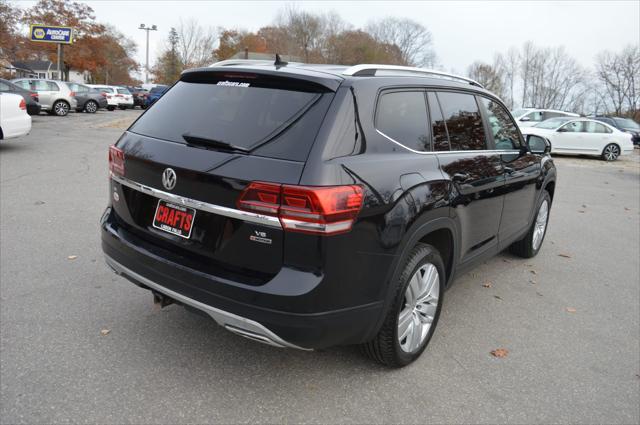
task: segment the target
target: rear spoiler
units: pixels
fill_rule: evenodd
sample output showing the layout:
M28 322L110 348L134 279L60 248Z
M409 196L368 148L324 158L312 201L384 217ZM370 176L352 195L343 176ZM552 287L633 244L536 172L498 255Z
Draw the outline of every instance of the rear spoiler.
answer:
M277 66L270 64L263 64L252 66L239 66L231 65L215 66L204 68L189 69L182 72L180 81L199 83L214 83L222 81L227 81L243 83L265 87L324 92L329 91L335 92L342 82L343 78L333 75L295 67Z

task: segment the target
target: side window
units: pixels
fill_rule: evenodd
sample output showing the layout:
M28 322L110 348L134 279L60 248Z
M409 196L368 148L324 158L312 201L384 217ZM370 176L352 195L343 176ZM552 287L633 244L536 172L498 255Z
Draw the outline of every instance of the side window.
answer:
M486 140L483 122L475 97L469 94L446 92L439 92L438 96L448 132L451 149L453 151L478 150L482 150L486 149Z
M495 149L500 150L508 150L519 149L521 145L519 134L515 125L511 119L507 111L498 103L484 97L479 97L485 109L489 126L495 145Z
M28 90L32 89L30 87L29 81L25 80L23 80L21 81L15 82L14 84L24 89Z
M584 130L582 131L589 133L608 133L611 131L608 129L603 125L594 121L588 121L584 123Z
M0 91L9 91L10 89L9 85L3 82L0 82Z
M56 83L52 82L47 82L48 90L53 91L58 91L60 90L58 85Z
M583 126L581 121L575 121L567 124L566 124L560 128L564 132L581 132Z
M543 120L563 116L565 116L565 114L549 111L544 111L542 115Z
M43 91L47 91L51 90L48 85L46 81L40 80L34 80L33 83L34 90L39 92Z
M449 141L445 121L436 94L433 92L428 92L428 101L431 120L431 129L433 137L433 147L434 151L446 151L450 150Z
M409 148L418 151L431 151L430 146L429 135L427 125L427 113L424 92L420 91L405 91L401 92L390 92L382 94L378 104L376 118L376 128L387 136Z
M540 122L543 120L542 113L543 112L538 111L534 111L524 116L529 119L528 120L528 121L535 122Z

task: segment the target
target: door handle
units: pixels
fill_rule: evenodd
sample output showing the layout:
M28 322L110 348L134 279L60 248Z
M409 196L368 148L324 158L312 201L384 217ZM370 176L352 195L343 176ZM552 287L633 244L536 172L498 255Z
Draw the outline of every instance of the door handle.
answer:
M471 175L468 173L455 173L452 177L452 179L454 182L463 183L467 181L471 178Z
M516 170L514 168L506 166L504 166L504 170L506 174L513 174Z

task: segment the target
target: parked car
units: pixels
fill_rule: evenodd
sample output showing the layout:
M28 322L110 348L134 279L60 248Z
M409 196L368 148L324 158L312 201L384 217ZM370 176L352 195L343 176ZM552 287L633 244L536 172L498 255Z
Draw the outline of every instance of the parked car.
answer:
M389 366L404 366L419 357L433 334L441 311L444 292L456 276L507 248L526 259L535 256L542 247L555 188L556 172L546 139L533 135L524 139L504 104L474 81L441 72L385 65L331 66L297 64L288 66L233 61L184 72L176 84L130 127L109 150L110 200L101 220L102 245L108 264L119 274L150 291L161 306L175 302L206 313L231 332L274 346L311 349L343 344L361 344L366 354Z
M27 104L22 95L5 92L0 92L0 140L14 138L26 135L31 131L31 125L32 121L31 117L27 112Z
M551 152L555 154L574 154L598 156L607 161L614 161L621 155L631 154L634 150L630 133L623 132L608 124L596 120L581 118L577 119L564 117L550 119L531 127L523 128L523 133L536 135L547 138L551 144Z
M77 102L75 98L75 93L69 88L65 82L45 79L36 79L23 78L10 81L23 89L33 91L37 93L41 109L51 115L66 116L70 110L75 110L77 107Z
M516 120L519 127L526 127L533 126L548 119L558 117L579 117L578 114L562 111L547 109L525 108L520 108L512 111L512 115Z
M132 95L133 96L134 106L139 106L144 109L144 107L145 99L148 93L148 91L140 87L127 86L126 89L127 88Z
M101 108L106 108L108 104L106 97L102 92L86 85L75 83L67 83L70 88L74 91L77 103L76 111L79 112L96 113Z
M144 108L145 109L149 107L154 103L167 91L169 87L165 85L157 85L150 90L145 99Z
M98 91L103 94L107 101L107 110L112 111L116 109L119 105L119 101L116 95L116 87L114 86L97 85L93 84L88 84L88 86Z
M127 88L123 87L116 87L116 97L119 103L118 106L121 109L130 109L134 108L134 100L132 95Z
M597 116L592 118L594 119L603 122L612 126L616 128L621 131L629 133L632 137L632 141L634 145L640 145L640 124L630 118L616 117Z
M41 110L40 104L38 102L38 94L32 91L24 89L14 84L9 81L4 79L0 79L0 92L17 94L23 97L26 103L27 109L27 113L30 115L38 115Z

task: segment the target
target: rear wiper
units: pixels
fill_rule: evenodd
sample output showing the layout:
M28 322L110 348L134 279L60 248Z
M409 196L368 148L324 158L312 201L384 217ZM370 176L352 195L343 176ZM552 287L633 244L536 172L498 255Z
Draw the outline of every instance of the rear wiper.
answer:
M183 139L187 142L187 144L192 146L197 147L211 148L219 150L235 152L247 153L251 152L248 149L230 144L230 143L218 140L193 135L186 133L182 135Z

